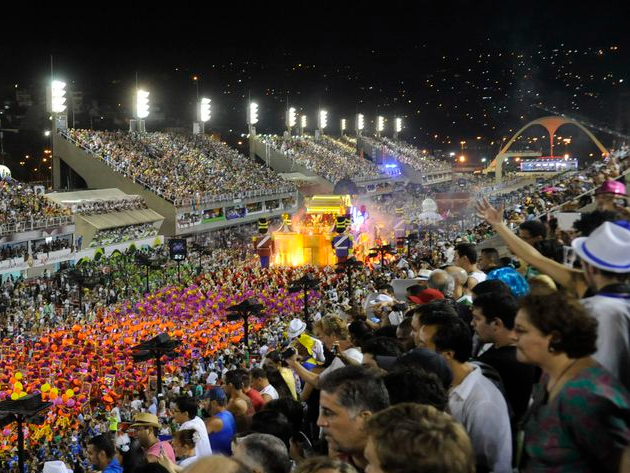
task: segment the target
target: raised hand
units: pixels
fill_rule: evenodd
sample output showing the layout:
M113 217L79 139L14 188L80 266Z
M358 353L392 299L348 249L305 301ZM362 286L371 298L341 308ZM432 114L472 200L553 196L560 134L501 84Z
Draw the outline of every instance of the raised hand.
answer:
M503 221L503 204L498 209L492 206L486 198L484 198L476 203L476 210L477 216L483 219L487 222L492 225L500 225Z

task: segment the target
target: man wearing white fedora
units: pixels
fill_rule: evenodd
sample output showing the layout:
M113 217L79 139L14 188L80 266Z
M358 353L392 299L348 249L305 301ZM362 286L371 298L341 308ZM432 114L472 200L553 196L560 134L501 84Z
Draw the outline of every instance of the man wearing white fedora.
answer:
M599 227L588 237L576 238L572 243L573 249L581 259L584 276L589 287L596 295L581 300L589 312L598 322L597 351L593 357L613 374L623 384L630 390L630 224L626 221L606 222Z

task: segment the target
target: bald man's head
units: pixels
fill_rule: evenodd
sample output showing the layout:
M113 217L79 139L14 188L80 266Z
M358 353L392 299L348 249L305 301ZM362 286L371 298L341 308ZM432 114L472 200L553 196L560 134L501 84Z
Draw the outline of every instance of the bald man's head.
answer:
M211 456L203 457L196 461L186 469L186 473L212 473L216 472L227 473L251 473L251 470L239 461L234 459L218 455L213 455Z
M452 297L455 289L455 282L453 277L447 272L443 270L437 269L432 272L428 280L428 286L435 289L439 290L444 296L449 298Z
M456 286L464 286L468 279L468 275L466 271L462 268L457 266L448 266L445 271L454 278Z

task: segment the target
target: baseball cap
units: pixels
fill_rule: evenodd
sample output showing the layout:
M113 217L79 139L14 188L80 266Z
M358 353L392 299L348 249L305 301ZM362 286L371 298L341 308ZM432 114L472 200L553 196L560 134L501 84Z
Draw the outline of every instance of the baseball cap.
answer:
M201 399L213 401L224 401L228 399L225 392L222 388L218 387L214 387L204 393L201 397Z

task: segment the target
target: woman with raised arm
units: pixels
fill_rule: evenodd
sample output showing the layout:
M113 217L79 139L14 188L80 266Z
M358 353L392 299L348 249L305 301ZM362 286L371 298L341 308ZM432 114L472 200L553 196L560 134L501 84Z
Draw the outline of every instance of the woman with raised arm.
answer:
M476 208L478 216L486 220L501 237L513 254L520 258L541 272L548 275L557 283L561 285L569 292L578 297L583 297L588 288L586 280L582 271L571 269L553 260L542 255L539 251L516 235L505 223L503 217L503 205L498 209L492 206L486 198L478 202Z

